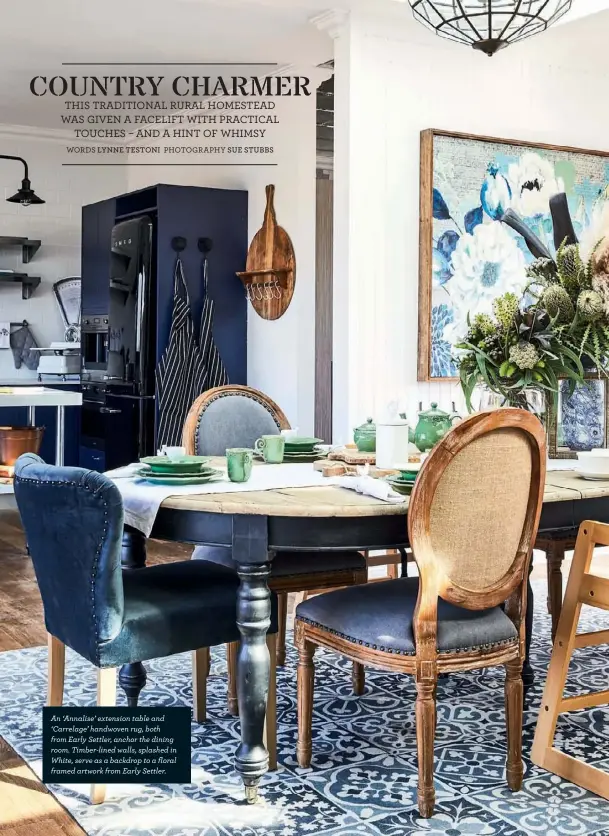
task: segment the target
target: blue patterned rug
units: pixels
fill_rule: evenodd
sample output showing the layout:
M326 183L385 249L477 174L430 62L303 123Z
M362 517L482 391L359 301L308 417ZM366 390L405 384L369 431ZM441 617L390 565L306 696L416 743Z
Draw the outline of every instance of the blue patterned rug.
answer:
M295 760L296 730L295 653L292 649L278 680L279 770L263 779L260 805L244 805L241 786L232 765L238 734L238 721L226 713L226 677L222 650L216 650L208 686L208 723L192 726L192 785L111 786L105 805L88 806L85 786L50 786L52 792L89 834L96 836L364 836L419 834L423 836L513 836L517 834L570 836L609 834L609 803L534 766L528 758L550 650L550 623L545 611L546 585L536 582L537 604L533 662L540 683L531 692L524 718L525 780L522 792L512 795L504 781L506 746L502 669L451 676L439 683L436 749L436 812L431 820L420 819L416 807L416 748L413 681L408 677L368 670L365 696L351 696L349 664L331 653L317 652L312 769L300 771ZM41 767L41 710L46 690L46 648L0 653L0 733L37 772ZM573 713L561 719L556 743L567 752L609 770L609 707ZM192 704L191 671L188 654L147 664L149 678L141 704L171 706ZM608 687L609 667L603 647L576 650L568 691L573 693ZM65 705L93 705L96 697L94 669L73 654L68 654ZM586 611L579 630L603 626L603 613Z

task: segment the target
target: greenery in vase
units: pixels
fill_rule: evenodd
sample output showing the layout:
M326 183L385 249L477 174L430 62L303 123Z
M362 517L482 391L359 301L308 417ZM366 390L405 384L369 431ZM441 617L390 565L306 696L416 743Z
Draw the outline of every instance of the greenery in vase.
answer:
M556 397L558 392L558 377L568 377L574 385L583 379L584 370L578 351L560 338L560 333L556 328L556 321L541 304L540 298L533 304L526 305L527 292L520 298L508 292L493 302L493 316L480 314L468 321L468 331L464 341L456 345L460 352L457 363L468 410L472 410L471 398L475 387L482 383L504 398L506 404L528 408L527 390L536 389Z

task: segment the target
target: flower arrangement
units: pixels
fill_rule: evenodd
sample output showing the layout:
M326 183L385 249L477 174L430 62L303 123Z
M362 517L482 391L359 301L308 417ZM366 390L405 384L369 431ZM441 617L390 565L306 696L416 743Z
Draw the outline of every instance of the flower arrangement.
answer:
M609 357L609 203L605 203L580 243L576 237L565 193L559 193L550 198L556 252L555 257L511 208L504 212L500 221L522 235L535 260L526 268L528 282L520 296L508 292L493 301L493 316L478 315L471 321L467 318L468 330L464 340L456 346L462 352L456 360L467 405L471 411L471 397L475 386L481 383L502 396L508 404L528 407L527 390L536 389L551 395L556 403L560 378L568 378L571 394L584 377L584 367L596 369L597 374L609 377L607 366Z
M540 304L527 305L523 304L525 298L509 292L493 301L493 316L478 313L468 324L468 331L464 341L456 346L462 352L458 359L460 378L468 410L472 410L471 398L475 387L481 383L503 397L507 405L528 408L527 391L533 388L557 395L559 376L567 376L575 383L583 379L584 369L577 352L567 345L562 344L552 326L553 320Z

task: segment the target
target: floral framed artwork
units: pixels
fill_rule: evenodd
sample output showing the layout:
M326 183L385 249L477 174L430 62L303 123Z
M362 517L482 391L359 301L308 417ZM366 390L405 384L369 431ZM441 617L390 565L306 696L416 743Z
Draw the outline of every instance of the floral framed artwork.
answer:
M593 236L596 227L600 228L609 210L609 153L428 129L421 132L418 380L458 380L455 347L467 332L467 317L482 313L492 314L493 299L509 291L519 294L526 288L526 267L533 259L524 239L500 220L508 209L512 209L550 250L554 253L553 228L549 205L550 197L560 192L566 193L575 231L579 238Z

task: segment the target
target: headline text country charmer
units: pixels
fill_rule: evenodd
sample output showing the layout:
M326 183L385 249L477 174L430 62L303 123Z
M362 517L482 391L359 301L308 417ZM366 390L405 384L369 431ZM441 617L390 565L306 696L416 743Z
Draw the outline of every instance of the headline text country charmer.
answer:
M311 96L309 79L302 76L274 76L258 77L232 76L228 77L192 76L177 76L170 80L163 76L58 76L34 76L30 82L30 91L34 96L111 97L158 97L169 92L178 97L202 97L225 96L245 97L260 96Z

